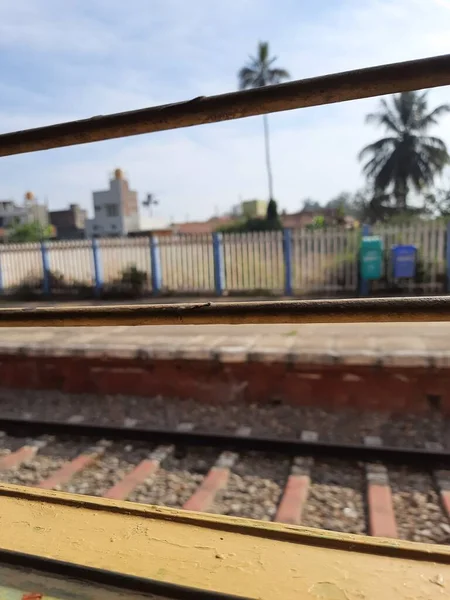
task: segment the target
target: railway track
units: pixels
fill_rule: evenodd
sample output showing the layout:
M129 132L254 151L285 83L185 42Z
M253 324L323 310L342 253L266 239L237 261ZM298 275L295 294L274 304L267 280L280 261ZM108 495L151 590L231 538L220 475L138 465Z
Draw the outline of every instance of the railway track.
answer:
M249 428L237 430L233 436L196 433L188 423L175 430L144 430L69 423L0 419L0 482L23 485L200 511L317 527L330 530L448 544L450 540L450 454L435 446L426 450L391 448L380 445L380 440L369 439L362 445L322 444L312 432L304 432L300 440L253 438Z

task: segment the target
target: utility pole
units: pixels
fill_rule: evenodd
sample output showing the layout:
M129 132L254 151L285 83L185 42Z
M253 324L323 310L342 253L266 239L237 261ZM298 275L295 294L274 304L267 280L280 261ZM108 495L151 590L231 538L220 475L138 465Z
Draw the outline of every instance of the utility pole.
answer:
M144 207L148 208L149 212L149 216L152 217L153 215L153 207L158 205L160 203L152 193L148 193L146 198L142 203Z

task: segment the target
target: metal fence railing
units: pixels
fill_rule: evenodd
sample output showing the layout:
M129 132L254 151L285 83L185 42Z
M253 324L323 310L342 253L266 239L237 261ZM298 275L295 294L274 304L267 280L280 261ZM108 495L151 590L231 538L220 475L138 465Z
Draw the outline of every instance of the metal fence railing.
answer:
M0 262L2 266L1 291L11 293L31 283L38 286L41 280L44 292L50 293L58 287L90 286L100 292L105 288L128 281L133 273L141 280L140 291L158 294L230 294L290 296L313 296L354 295L358 294L359 248L361 233L359 229L328 228L321 230L302 229L264 232L186 235L102 239L94 242L86 240L48 242L44 244L17 244L0 246ZM384 275L378 282L372 282L371 292L392 291L400 286L411 294L442 293L445 289L448 269L446 252L448 232L445 225L438 222L418 222L413 225L375 227L371 233L382 238L385 251ZM417 247L418 271L416 278L402 283L394 280L390 261L391 247L397 244L411 244Z

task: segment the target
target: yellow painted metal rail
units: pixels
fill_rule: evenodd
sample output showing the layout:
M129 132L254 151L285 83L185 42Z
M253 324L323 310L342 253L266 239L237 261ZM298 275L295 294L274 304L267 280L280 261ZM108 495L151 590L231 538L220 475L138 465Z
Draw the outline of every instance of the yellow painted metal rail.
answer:
M357 99L416 89L450 85L450 55L429 58L369 68L302 80L279 85L209 97L200 97L184 102L59 124L0 135L0 157L153 132L252 116L266 113ZM129 325L215 323L294 323L317 322L398 321L423 321L450 320L450 304L448 298L431 298L413 299L332 300L325 301L199 304L159 306L84 307L72 308L0 309L0 326L38 326L109 325L123 323Z
M371 539L357 536L234 518L200 514L122 502L105 500L0 484L0 548L66 562L149 579L159 584L165 583L241 596L248 598L295 600L303 598L325 598L341 600L366 600L420 598L443 598L450 581L450 547L409 543L396 540Z

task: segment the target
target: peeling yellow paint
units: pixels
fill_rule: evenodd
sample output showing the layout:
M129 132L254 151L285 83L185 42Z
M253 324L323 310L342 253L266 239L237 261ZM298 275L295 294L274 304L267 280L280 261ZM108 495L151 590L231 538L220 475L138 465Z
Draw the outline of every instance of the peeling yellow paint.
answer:
M7 549L168 582L254 598L293 600L303 599L352 600L367 600L415 598L441 599L450 581L450 549L445 547L366 538L296 527L179 511L7 485L0 485L0 547Z

